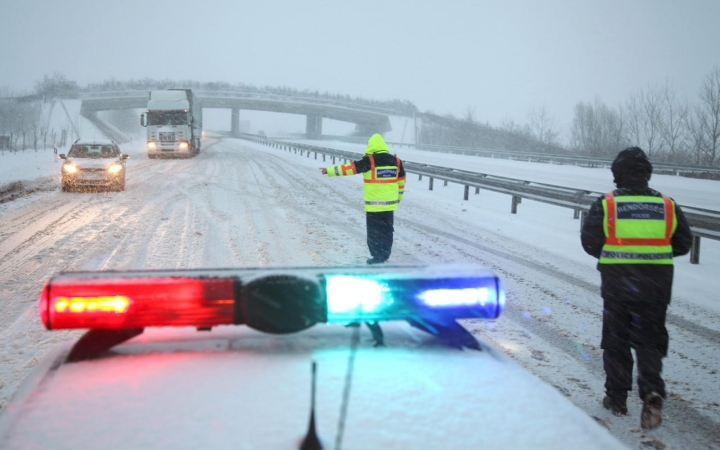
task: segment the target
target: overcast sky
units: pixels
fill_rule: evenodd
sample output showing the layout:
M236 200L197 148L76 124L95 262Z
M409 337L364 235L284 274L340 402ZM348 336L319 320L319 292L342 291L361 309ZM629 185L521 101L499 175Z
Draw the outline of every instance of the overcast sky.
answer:
M524 124L529 109L544 104L562 128L569 125L575 103L599 98L613 107L649 85L669 84L693 101L704 78L720 63L720 0L466 0L364 1L276 0L241 1L231 0L118 0L111 2L95 0L11 0L3 2L0 32L0 87L29 91L43 75L58 71L82 85L107 79L170 78L306 88L383 100L396 98L410 100L424 111L461 116L472 106L479 120L497 126L509 118Z

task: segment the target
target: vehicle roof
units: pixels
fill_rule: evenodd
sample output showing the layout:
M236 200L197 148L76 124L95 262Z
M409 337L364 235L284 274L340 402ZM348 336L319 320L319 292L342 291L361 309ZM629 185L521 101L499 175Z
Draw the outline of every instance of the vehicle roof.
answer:
M80 139L73 143L73 145L116 145L114 141L105 139L100 139L84 140Z
M244 327L218 327L209 333L187 328L150 329L101 358L82 362L59 364L67 349L48 359L0 416L0 447L29 449L124 448L251 448L256 449L297 448L307 429L310 414L311 361L317 361L316 423L321 440L327 444L335 442L351 356L351 342L357 329L325 324L296 334L278 336L263 334ZM369 332L363 326L354 360L342 443L345 448L479 448L483 447L552 449L561 448L616 449L624 446L554 389L540 381L485 342L483 351L459 350L441 345L440 341L401 322L383 324L387 346L375 348Z

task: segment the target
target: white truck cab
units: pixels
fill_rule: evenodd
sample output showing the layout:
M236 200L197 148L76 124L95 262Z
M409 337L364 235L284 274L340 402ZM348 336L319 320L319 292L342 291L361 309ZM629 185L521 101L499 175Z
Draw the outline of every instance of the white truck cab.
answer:
M173 157L191 157L196 155L200 152L202 127L202 109L191 89L170 89L164 90L151 91L146 112L141 117L141 125L147 127L147 148L149 158L155 158L160 156Z

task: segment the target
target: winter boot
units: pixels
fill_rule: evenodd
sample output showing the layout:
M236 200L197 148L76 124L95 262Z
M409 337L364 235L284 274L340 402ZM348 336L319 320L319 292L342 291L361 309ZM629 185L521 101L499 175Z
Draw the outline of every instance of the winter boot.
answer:
M379 264L384 262L384 260L378 259L374 257L366 260L367 264L371 265L374 264Z
M628 412L626 404L626 400L622 400L614 399L608 396L605 396L602 402L603 406L617 416L627 416Z
M655 392L652 392L643 398L643 406L641 414L641 428L647 430L656 428L662 423L662 414L663 398Z

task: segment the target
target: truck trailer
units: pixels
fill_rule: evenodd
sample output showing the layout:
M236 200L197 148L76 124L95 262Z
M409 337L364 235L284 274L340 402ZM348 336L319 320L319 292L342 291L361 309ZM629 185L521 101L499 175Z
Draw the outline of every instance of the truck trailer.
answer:
M202 107L192 90L188 89L151 90L146 112L141 115L141 125L147 128L147 149L149 158L166 157L191 157L197 155L201 149L202 125Z

